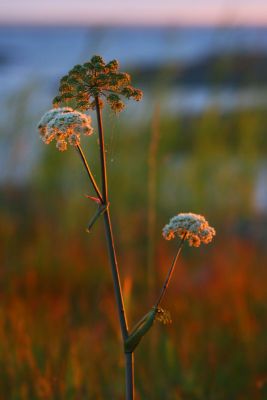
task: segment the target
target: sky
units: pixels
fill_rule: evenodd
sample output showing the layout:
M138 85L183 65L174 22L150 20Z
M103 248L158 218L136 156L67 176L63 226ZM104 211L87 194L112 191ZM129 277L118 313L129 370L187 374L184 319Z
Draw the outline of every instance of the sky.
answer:
M177 24L225 24L236 25L240 24L249 25L267 25L267 0L154 0L52 0L0 0L0 23L4 23L65 24L107 24L111 25L122 24L148 24L152 25L162 24L166 25Z

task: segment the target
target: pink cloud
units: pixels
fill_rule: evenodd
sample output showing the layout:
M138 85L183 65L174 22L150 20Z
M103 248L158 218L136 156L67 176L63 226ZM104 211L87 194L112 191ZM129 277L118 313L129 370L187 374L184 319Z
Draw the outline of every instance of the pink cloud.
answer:
M7 1L1 6L0 21L5 22L57 23L86 24L200 24L223 24L227 23L240 24L267 24L267 4L260 0L249 1L245 0L242 1L238 0L230 3L219 0L201 0L197 1L189 0L184 4L174 0L155 1L127 0L111 0L93 5L92 3L84 0L77 0L73 2L66 0L39 2L36 0L15 0L11 1Z

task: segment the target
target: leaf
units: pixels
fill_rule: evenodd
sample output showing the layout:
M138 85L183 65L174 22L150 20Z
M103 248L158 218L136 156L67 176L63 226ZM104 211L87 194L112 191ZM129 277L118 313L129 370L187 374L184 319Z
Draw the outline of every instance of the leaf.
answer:
M88 198L99 205L101 204L101 202L99 198L87 195L84 196L87 198Z
M132 331L129 335L125 342L124 347L126 353L132 353L139 343L144 335L147 333L152 326L155 318L156 316L157 310L153 307L135 326Z

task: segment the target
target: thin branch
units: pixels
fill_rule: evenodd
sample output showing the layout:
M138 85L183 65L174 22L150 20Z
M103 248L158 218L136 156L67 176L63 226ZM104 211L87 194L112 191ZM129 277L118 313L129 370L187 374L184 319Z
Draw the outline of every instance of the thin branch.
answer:
M84 166L86 170L90 180L97 195L102 204L104 203L103 198L98 187L93 175L88 164L85 156L80 145L77 145L76 147Z
M97 220L106 210L108 206L109 205L101 204L98 208L97 212L94 215L90 221L87 228L87 231L89 234L93 226Z
M179 244L176 254L174 258L171 266L169 270L166 278L161 290L161 292L158 299L155 304L155 308L158 308L165 294L172 276L173 272L175 267L181 251L186 237L186 235L185 233Z

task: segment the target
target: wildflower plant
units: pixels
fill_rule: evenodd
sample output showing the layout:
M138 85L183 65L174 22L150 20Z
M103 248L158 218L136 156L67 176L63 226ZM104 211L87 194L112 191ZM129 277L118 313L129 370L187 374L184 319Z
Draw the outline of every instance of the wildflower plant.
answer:
M210 226L203 216L191 213L181 213L173 217L163 228L163 237L167 240L178 238L180 239L176 253L158 297L153 306L137 323L131 331L128 326L121 288L120 277L113 235L112 225L110 215L106 161L105 140L102 119L102 109L106 102L114 112L118 113L124 109L123 97L139 101L142 97L142 92L131 85L130 75L119 71L119 64L115 59L107 63L99 56L93 56L91 60L81 65L76 65L60 80L59 93L53 100L53 108L44 114L38 125L39 132L42 140L48 145L55 140L57 149L61 151L67 150L68 144L76 148L96 195L88 197L98 205L97 211L89 223L87 231L90 232L96 221L101 217L104 221L106 240L112 275L125 357L125 376L126 400L134 400L134 366L133 362L134 352L144 335L150 330L155 320L167 324L171 323L170 313L162 308L161 305L182 248L185 241L188 241L190 246L198 247L202 243L210 243L215 234L215 230ZM88 114L88 110L95 110L97 118L99 146L99 157L101 168L101 190L98 185L91 170L81 146L81 136L92 136L93 130L91 123L91 118Z

